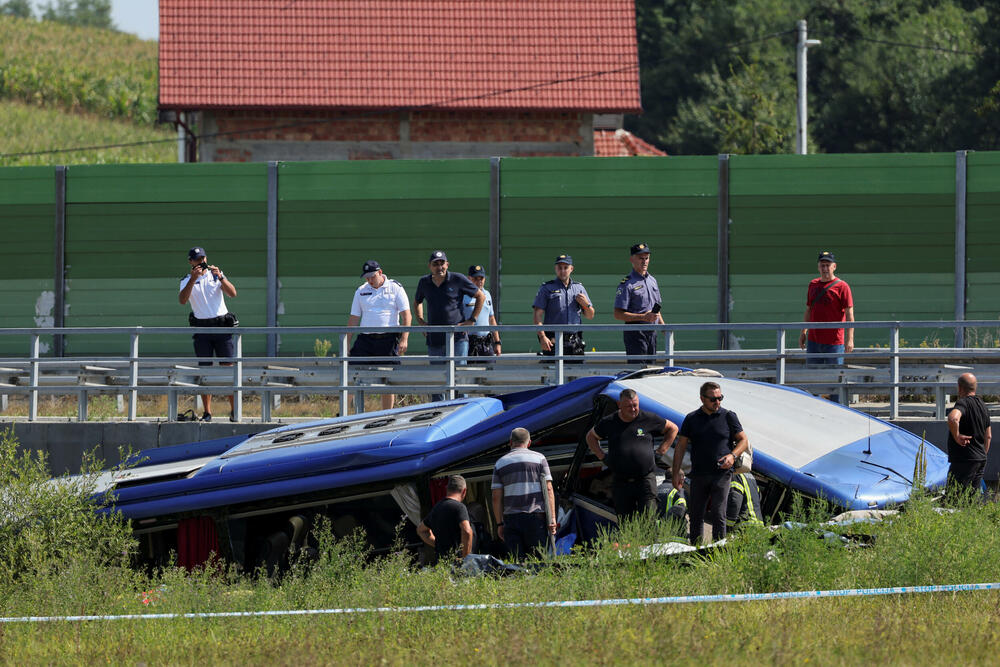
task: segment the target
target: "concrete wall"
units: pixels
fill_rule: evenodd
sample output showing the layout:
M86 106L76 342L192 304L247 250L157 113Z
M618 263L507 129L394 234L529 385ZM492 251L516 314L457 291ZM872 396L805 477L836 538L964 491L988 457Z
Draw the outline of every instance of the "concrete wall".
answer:
M55 475L79 473L83 452L96 450L96 455L110 467L120 462L119 448L129 448L133 451L219 438L240 434L253 434L273 428L279 424L189 423L145 422L30 423L26 422L10 423L22 448L44 451L48 457L51 471Z
M431 111L334 114L327 112L302 112L293 116L265 112L209 111L201 113L204 138L199 149L199 159L204 162L233 162L404 159L475 158L499 156L529 157L542 156L590 156L594 155L592 114L569 112L455 112Z

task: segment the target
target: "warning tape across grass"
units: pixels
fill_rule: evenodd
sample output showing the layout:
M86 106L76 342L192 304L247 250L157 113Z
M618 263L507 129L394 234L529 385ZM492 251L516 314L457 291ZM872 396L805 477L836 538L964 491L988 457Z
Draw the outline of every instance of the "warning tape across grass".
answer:
M115 615L32 616L16 617L0 617L0 623L33 623L79 621L104 621L226 618L289 616L468 611L539 608L635 606L699 603L768 601L774 600L852 597L1000 590L1000 583L963 584L812 591L797 591L766 593L704 595L664 597L628 598L592 600L440 605L397 607L376 607L254 611L127 614Z

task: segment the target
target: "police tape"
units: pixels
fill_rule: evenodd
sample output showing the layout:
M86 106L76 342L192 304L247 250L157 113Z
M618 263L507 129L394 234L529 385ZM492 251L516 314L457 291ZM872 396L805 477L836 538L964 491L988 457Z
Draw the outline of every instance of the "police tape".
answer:
M547 608L632 606L729 602L748 602L777 600L875 596L1000 590L1000 583L965 584L892 587L881 588L734 594L696 595L686 596L528 602L413 606L403 607L372 607L288 610L248 611L101 615L0 617L0 623L36 623L47 622L235 618L290 616L398 613L530 609Z

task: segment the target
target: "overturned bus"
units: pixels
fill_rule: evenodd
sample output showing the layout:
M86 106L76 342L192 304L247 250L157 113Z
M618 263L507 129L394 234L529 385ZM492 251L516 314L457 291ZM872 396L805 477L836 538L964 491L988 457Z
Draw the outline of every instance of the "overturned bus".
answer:
M680 424L686 414L698 406L699 387L707 378L681 369L649 369L635 373L581 378L567 384L491 397L467 398L280 427L260 433L147 450L135 455L130 466L100 474L97 492L112 492L113 504L100 511L118 511L131 521L146 564L165 564L175 552L179 564L192 568L214 553L248 569L280 567L289 552L306 546L311 525L321 516L328 519L335 534L342 537L361 527L376 552L402 542L415 550L421 546L414 527L444 493L444 477L459 473L467 478L470 514L488 536L495 535L496 523L489 500L493 464L507 451L510 430L524 426L532 433L532 447L547 456L555 480L563 532L572 533L576 542L594 538L598 526L616 521L607 470L588 450L584 434L602 417L614 411L619 393L627 387L637 391L641 408ZM792 388L719 376L727 407L738 414L754 448L753 471L759 485L765 516L774 516L790 503L793 492L825 500L844 510L881 508L906 501L912 490L914 464L923 441L900 427ZM925 485L932 488L945 484L947 457L936 447L926 447Z

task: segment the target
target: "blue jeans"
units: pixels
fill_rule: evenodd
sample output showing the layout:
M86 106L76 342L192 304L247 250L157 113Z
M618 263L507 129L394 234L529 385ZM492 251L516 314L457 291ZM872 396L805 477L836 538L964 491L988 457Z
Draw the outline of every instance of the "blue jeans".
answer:
M811 354L834 353L843 354L845 349L844 345L827 344L815 342L811 340L807 340L807 346L806 350L807 354ZM806 360L807 364L822 365L843 365L844 361L844 357L813 357L807 356Z
M454 347L454 353L456 357L468 356L469 342L466 338L461 340L455 340ZM427 345L428 356L435 356L442 357L447 355L447 344L440 345ZM445 400L445 395L442 393L431 394L431 402ZM456 365L466 365L466 360L456 360ZM432 364L441 364L446 363L443 361L431 361Z

